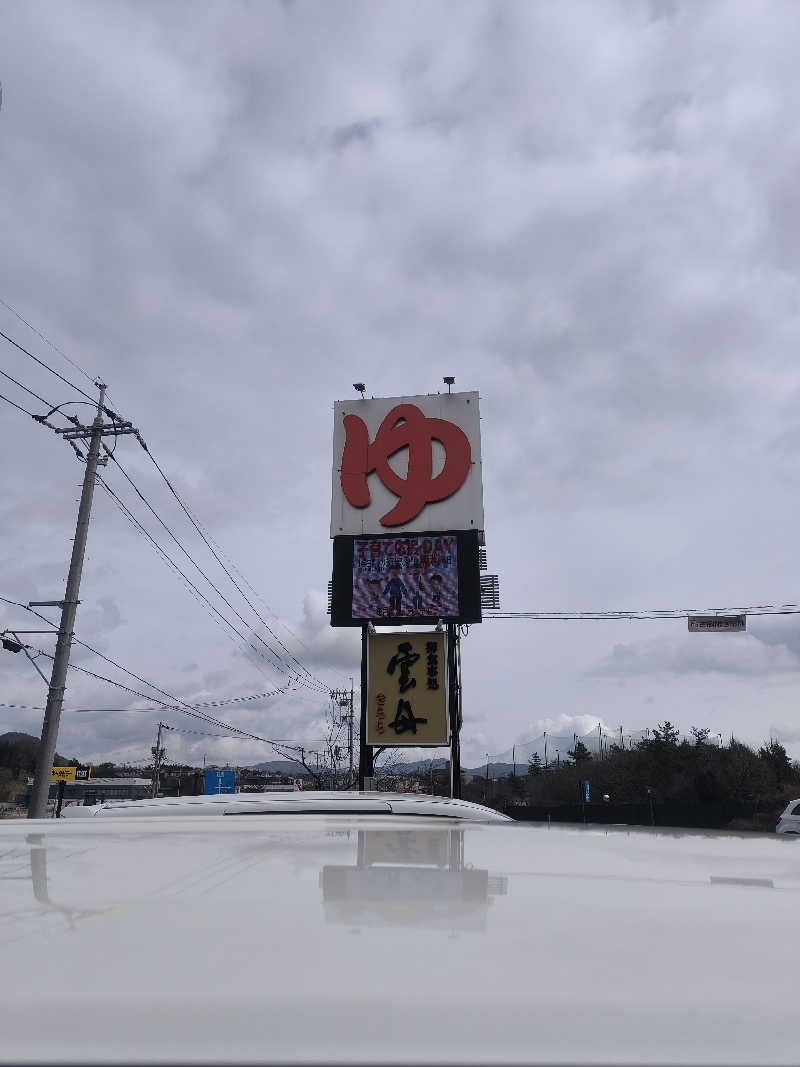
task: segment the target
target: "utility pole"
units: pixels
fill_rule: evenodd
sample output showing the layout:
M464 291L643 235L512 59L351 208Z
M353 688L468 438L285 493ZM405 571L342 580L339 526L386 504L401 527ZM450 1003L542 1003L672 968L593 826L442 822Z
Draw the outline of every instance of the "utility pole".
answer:
M104 423L103 419L106 385L98 381L99 396L95 418L91 426L84 426L76 421L72 426L56 431L69 441L90 440L70 565L64 599L52 604L62 610L40 742L38 748L28 818L46 818L51 772L56 746L77 608L97 467L105 463L99 456L102 437L112 433L136 433L130 423L115 418L111 424Z
M350 689L332 690L330 694L330 698L334 705L340 709L340 714L344 710L348 728L348 767L347 788L353 788L354 751L353 746L354 722L354 695L353 678L350 677L351 685ZM335 721L337 726L343 725L344 719Z
M166 752L161 743L162 731L172 729L166 724L159 722L158 725L156 745L150 749L153 755L153 770L152 797L156 798L160 790L160 776L162 763Z
M354 684L352 676L350 679L351 683L349 698L348 742L348 758L349 762L348 777L348 788L352 788L353 784L354 751L353 746L354 714Z

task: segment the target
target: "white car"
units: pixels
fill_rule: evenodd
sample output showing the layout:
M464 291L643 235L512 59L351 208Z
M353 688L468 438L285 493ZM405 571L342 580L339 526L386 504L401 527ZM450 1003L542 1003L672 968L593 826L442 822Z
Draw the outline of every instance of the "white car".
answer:
M786 808L782 813L776 828L776 832L782 834L800 834L800 797L789 803Z
M100 806L92 817L0 822L0 1061L4 1063L186 1063L421 1064L796 1063L800 1044L796 939L800 870L792 839L769 835L514 823L478 807L431 797L354 796L326 797L307 793L289 813L275 808L299 796L227 797L200 804L188 797L165 815L165 801Z

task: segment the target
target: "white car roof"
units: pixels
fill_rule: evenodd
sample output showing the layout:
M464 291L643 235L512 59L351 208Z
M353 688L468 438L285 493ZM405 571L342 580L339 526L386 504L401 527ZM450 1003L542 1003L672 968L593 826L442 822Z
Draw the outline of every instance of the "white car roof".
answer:
M95 1064L100 1062L513 1063L790 1063L800 1047L800 1014L797 1010L797 924L800 884L797 841L780 836L481 823L449 819L335 814L260 818L97 818L0 822L3 988L0 1006L3 1061Z
M194 815L324 814L331 813L438 817L476 822L509 822L508 817L488 807L465 801L420 794L378 792L300 791L289 793L242 793L177 797L124 801L111 801L90 806L71 806L62 812L62 818L102 817L107 818Z

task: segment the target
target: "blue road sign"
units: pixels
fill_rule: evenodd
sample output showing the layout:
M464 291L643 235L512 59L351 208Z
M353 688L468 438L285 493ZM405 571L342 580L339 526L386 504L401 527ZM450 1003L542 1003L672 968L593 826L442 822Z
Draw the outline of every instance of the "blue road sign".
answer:
M204 794L233 794L236 790L234 769L224 769L220 770L212 769L207 769L204 773Z
M590 780L585 780L583 784L584 786L584 801L589 804L590 801Z

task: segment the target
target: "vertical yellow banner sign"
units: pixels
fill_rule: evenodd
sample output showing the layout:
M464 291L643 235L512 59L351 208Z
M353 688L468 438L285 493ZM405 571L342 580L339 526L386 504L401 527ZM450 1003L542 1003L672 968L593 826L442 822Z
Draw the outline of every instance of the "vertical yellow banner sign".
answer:
M416 633L384 633L370 634L368 645L368 683L367 744L374 746L441 746L449 743L449 729L447 703L445 634L438 632Z

